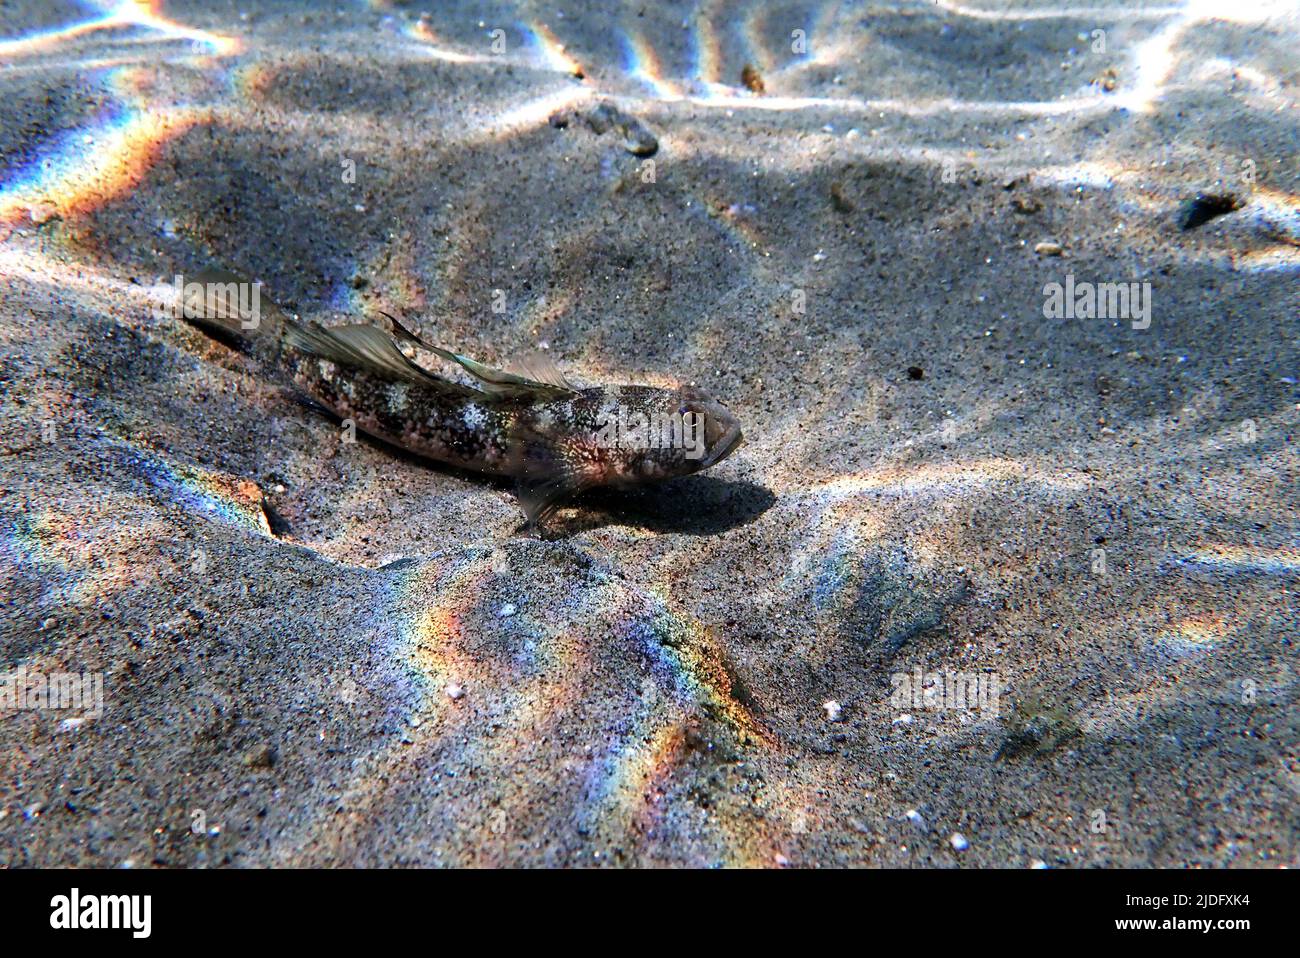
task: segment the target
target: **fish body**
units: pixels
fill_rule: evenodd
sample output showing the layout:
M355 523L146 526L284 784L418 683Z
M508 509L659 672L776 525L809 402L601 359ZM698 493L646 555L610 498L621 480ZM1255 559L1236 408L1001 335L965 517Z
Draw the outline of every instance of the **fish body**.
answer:
M724 406L696 387L669 389L640 385L575 387L543 356L525 360L518 372L495 369L422 341L395 322L392 332L369 324L329 328L296 320L274 306L252 309L231 294L240 278L222 271L207 271L185 289L204 293L184 296L181 315L197 324L235 336L263 367L292 383L297 390L365 433L431 460L484 474L512 479L530 524L543 521L572 493L598 486L630 486L687 475L707 468L729 455L743 440L738 421ZM470 387L435 375L409 358L398 346L399 340L461 366L476 383Z

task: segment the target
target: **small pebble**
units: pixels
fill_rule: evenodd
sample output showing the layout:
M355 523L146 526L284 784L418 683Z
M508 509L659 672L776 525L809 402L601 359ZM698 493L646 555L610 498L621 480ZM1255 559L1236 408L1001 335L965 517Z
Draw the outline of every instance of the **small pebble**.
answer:
M611 103L601 103L588 112L585 118L592 131L598 135L604 134L617 122L621 114Z
M498 613L499 617L505 618L510 617L516 614L517 610L516 606L512 603L505 603L500 609Z
M954 850L960 852L969 849L969 843L965 836L958 832L952 834L949 841Z
M926 822L919 812L915 809L910 809L905 813L905 817L916 827L923 832L928 830Z
M638 119L622 111L612 104L607 102L599 104L585 115L588 125L598 136L617 126L624 136L624 149L637 157L649 157L658 151L658 141L651 131Z
M445 686L445 694L454 701L458 701L464 696L465 692L464 688L458 683L452 682Z
M29 210L29 214L31 221L34 225L42 225L54 218L58 215L57 208L51 204L45 203L38 203L31 206Z
M905 714L897 717L892 721L891 725L910 725L913 721L913 717L909 714Z
M1181 230L1186 231L1197 227L1217 217L1236 211L1245 204L1233 194L1198 193L1195 197L1185 201L1180 205L1177 220Z
M275 750L269 744L263 743L248 750L244 755L242 760L244 765L253 768L268 768L274 765L276 758Z
M827 720L831 722L835 722L839 721L842 713L842 707L839 702L832 700L828 700L821 705L826 713Z
M1063 255L1063 247L1057 242L1039 242L1034 248L1034 253L1044 256L1056 256L1058 257Z
M659 144L656 137L640 121L631 120L624 126L624 149L633 155L639 157L647 157L652 156L657 152Z
M1118 71L1113 67L1109 67L1091 81L1093 85L1098 86L1106 92L1112 92L1118 87Z

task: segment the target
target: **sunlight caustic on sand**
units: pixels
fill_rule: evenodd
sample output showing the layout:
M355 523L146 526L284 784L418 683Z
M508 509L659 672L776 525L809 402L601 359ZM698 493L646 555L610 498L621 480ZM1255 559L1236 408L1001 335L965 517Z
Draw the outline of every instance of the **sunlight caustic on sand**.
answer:
M243 47L242 41L238 38L189 27L162 15L163 3L159 0L124 0L115 4L99 4L102 14L98 17L57 28L33 33L23 37L0 40L0 58L40 53L58 44L99 31L136 27L141 27L157 32L161 39L186 40L207 45L212 53L222 57L238 53Z

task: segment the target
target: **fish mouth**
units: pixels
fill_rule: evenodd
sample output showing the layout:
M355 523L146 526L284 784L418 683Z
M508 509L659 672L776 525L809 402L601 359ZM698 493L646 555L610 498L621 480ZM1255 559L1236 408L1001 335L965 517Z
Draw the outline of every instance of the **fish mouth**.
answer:
M742 444L743 436L739 422L732 420L715 442L709 444L709 452L701 462L700 469L708 468L726 458Z
M743 438L739 421L727 408L699 388L689 387L681 390L682 408L678 411L692 413L703 420L703 456L695 461L693 471L703 470L723 460L741 445Z

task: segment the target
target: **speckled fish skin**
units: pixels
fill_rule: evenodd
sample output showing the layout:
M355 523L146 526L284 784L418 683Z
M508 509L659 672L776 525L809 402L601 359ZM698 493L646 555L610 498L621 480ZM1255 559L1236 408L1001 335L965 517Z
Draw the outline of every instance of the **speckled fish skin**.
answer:
M701 390L688 387L672 390L646 386L597 387L578 390L573 396L552 401L483 397L449 382L445 387L395 381L381 374L344 366L285 346L280 361L299 389L343 419L351 419L361 431L430 459L469 470L528 481L545 481L556 477L563 466L578 480L578 486L628 485L689 475L721 460L740 440L738 429L733 440L726 434L733 421ZM692 413L704 416L705 453L694 459L683 446L648 448L604 446L596 439L602 427L619 410L646 416ZM726 449L715 448L720 438L727 441Z
M296 389L363 432L428 459L467 470L515 479L529 522L542 521L570 494L597 486L629 486L693 474L722 460L743 441L736 417L702 390L689 386L672 389L638 385L573 388L552 366L546 383L492 369L407 337L425 347L456 359L496 393L438 378L417 366L398 349L393 335L367 326L359 346L338 341L362 327L327 328L302 324L275 308L264 309L255 333L238 326L238 317L209 306L207 314L187 317L240 338L260 364L288 378ZM674 416L687 425L678 442L609 442L610 421L669 422ZM232 281L232 274L213 272L211 281ZM347 359L334 352L353 350Z
M502 403L490 407L450 382L444 387L397 381L378 372L348 367L286 346L281 355L282 366L302 392L346 421L351 420L359 430L424 457L474 471L504 475L511 411Z

